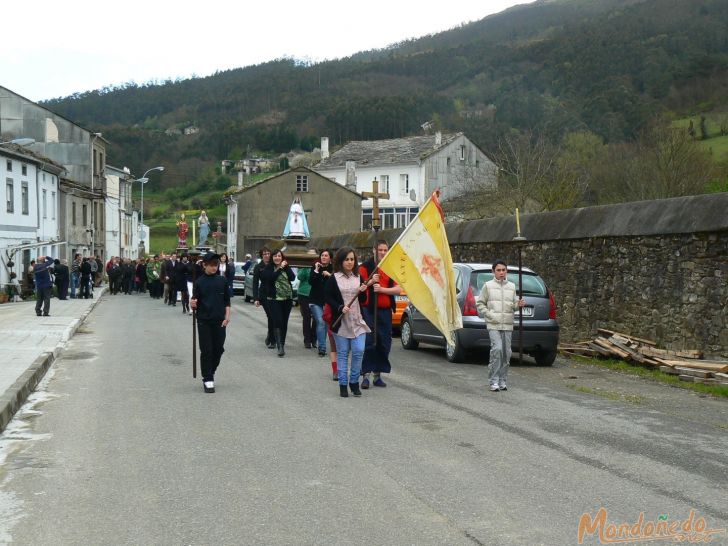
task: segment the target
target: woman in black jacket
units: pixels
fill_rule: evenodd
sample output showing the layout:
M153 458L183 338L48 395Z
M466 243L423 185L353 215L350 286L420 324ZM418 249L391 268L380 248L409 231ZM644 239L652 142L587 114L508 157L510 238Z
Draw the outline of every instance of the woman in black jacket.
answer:
M292 283L295 279L295 274L288 264L282 251L278 249L271 254L271 262L261 271L261 284L264 288L267 300L269 316L273 323L273 330L279 357L283 357L285 353L284 349L288 322L293 302L292 298L293 294Z
M259 253L260 261L254 266L253 273L253 298L256 307L263 307L267 317L267 333L265 341L266 346L270 349L275 347L274 340L273 324L270 313L268 308L268 304L265 292L265 288L261 283L261 274L263 270L270 262L271 250L265 246L260 249Z
M234 263L230 262L227 254L223 252L220 256L220 260L218 268L218 274L225 277L227 284L229 293L232 298L233 295L233 284L235 273L235 268Z
M316 330L318 353L320 357L326 356L326 339L328 334L330 350L330 355L333 377L334 380L338 380L336 357L336 348L332 333L328 330L328 326L323 319L325 301L324 290L326 282L330 279L333 274L333 270L332 255L330 250L325 249L320 252L318 261L314 266L310 274L309 281L311 285L311 291L309 296L311 312L315 319L316 323Z

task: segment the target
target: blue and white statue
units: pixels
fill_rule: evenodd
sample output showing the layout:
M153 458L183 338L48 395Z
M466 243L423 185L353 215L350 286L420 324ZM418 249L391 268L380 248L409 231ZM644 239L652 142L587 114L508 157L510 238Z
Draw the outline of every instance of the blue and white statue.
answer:
M198 220L199 226L199 246L204 246L206 244L210 229L209 226L209 221L207 216L206 211L202 210L200 216Z
M293 238L310 238L310 232L307 223L305 213L301 204L299 197L296 197L291 205L290 210L283 234L284 238L288 237Z

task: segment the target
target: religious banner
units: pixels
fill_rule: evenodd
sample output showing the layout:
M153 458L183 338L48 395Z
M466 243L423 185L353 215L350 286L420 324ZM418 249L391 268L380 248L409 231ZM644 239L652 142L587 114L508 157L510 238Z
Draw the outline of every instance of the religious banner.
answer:
M454 331L462 327L462 316L456 297L455 277L451 254L444 224L444 215L438 199L439 191L435 190L416 217L406 228L379 264L379 268L399 283L406 292L410 301L447 339L450 344L454 345Z

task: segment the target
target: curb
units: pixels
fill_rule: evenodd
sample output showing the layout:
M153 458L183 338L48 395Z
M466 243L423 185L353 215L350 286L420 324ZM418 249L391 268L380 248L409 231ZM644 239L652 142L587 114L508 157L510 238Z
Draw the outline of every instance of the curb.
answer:
M38 356L25 372L17 379L15 383L0 396L0 434L4 431L7 425L27 400L28 396L33 392L52 364L60 355L68 342L99 303L102 295L106 292L106 287L103 287L95 301L88 310L84 312L80 318L73 321L62 334L61 339L52 352L45 352Z

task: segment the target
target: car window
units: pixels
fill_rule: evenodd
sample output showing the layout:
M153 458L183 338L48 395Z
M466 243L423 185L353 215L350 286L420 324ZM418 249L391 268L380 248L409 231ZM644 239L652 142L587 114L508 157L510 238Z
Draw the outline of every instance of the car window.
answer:
M547 297L547 289L542 279L537 275L523 272L523 279L524 295L528 296ZM488 281L493 279L493 275L492 271L481 270L471 272L471 285L476 293L480 293L484 284ZM514 283L518 289L518 271L508 271L508 280Z
M456 293L460 293L460 289L462 277L462 273L459 269L455 269L455 281Z
M236 263L235 268L235 274L239 275L243 275L244 273L244 271L241 265L237 265Z

